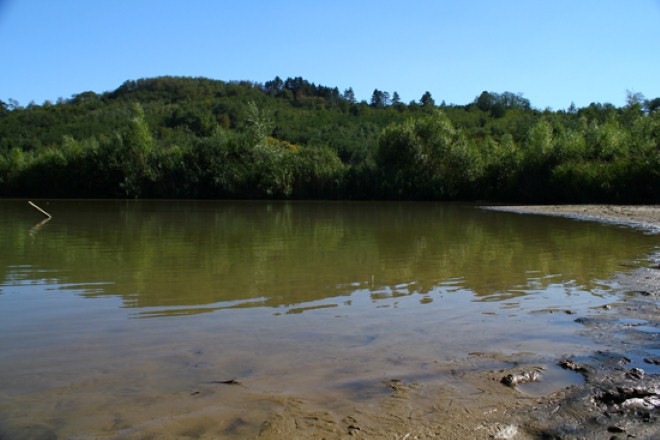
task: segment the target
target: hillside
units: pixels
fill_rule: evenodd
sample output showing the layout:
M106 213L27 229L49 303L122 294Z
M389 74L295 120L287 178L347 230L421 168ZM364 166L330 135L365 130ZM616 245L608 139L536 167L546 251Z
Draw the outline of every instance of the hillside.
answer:
M180 198L215 198L477 200L555 202L658 203L660 178L660 98L649 100L631 94L625 107L594 103L584 108L552 111L535 109L521 94L484 92L465 105L438 105L427 91L417 102L402 103L397 94L375 89L370 102L356 102L352 89L343 90L314 84L301 78L275 79L262 84L247 82L226 82L202 78L161 77L126 82L115 90L101 94L84 92L51 104L21 106L0 101L0 195L7 197Z

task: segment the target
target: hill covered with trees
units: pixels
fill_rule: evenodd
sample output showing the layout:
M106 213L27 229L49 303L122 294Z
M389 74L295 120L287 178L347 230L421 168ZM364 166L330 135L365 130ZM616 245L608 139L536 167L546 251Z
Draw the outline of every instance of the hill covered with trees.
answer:
M275 79L262 84L249 82L225 82L203 78L161 77L126 82L115 90L101 94L83 92L65 100L24 107L13 101L0 103L0 195L5 197L192 198L482 200L529 202L589 202L658 203L660 182L660 98L649 100L638 94L629 94L625 107L594 103L586 107L555 111L535 109L521 94L483 92L467 105L438 105L428 91L417 101L402 103L398 93L374 90L370 102L356 101L353 89L344 90L318 85L301 78Z

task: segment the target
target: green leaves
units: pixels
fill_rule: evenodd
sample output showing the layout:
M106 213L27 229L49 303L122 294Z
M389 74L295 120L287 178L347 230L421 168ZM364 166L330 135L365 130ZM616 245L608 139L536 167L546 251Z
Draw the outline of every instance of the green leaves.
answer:
M249 101L247 105L247 112L245 133L247 137L248 142L255 145L265 141L267 137L271 135L273 130L274 126L270 116L267 111L260 109L254 101Z
M619 108L607 103L556 111L534 109L521 94L484 92L468 105L443 105L439 113L429 91L420 101L403 104L400 96L375 89L371 103L358 101L350 86L342 96L338 89L317 85L301 78L276 79L265 84L215 81L203 78L165 77L128 81L112 93L85 92L52 104L22 106L0 102L0 196L233 198L492 199L530 202L559 201L658 201L657 188L660 184L660 111L656 111L658 99L646 100L639 94L629 93L627 106Z
M444 113L438 111L431 115L416 119L411 119L402 124L395 124L387 128L382 132L376 157L376 163L382 172L385 194L399 198L420 198L424 199L435 198L446 199L468 194L480 173L481 162L478 152L469 144L461 131L455 129Z

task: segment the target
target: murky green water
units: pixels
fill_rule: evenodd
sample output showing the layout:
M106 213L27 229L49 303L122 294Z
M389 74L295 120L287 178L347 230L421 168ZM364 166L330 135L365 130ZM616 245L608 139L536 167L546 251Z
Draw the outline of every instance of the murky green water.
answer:
M628 269L620 263L643 259L659 248L660 237L620 227L556 218L485 211L468 205L431 203L335 203L67 201L38 202L55 217L47 222L24 201L0 201L0 432L12 432L28 426L61 435L122 433L150 420L193 411L210 382L238 378L251 392L271 396L293 395L345 405L374 398L365 385L394 377L422 381L443 380L442 364L489 353L528 352L550 356L593 350L592 342L579 335L575 315L611 301L617 287L611 274ZM258 411L239 398L219 398L209 391L204 407Z

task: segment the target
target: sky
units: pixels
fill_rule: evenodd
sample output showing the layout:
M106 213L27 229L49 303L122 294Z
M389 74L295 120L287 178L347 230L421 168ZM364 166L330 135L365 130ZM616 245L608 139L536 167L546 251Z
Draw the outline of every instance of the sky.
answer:
M522 93L535 108L566 109L573 101L579 108L595 102L625 105L627 91L643 94L649 100L660 96L660 0L318 0L185 0L0 0L0 99L6 102L11 98L23 105L53 101L87 91L100 93L118 88L124 81L166 75L204 77L221 80L246 80L263 83L272 79L301 76L310 82L343 90L352 86L357 98L369 101L374 89L398 93L404 102L417 101L428 90L437 103L468 104L483 91Z

